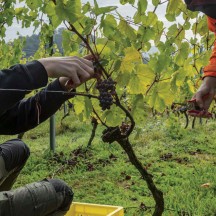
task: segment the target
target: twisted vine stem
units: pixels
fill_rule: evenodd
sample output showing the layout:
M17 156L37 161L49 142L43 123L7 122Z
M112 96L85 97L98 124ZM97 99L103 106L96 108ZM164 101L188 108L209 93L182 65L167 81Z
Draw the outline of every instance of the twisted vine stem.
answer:
M153 214L153 216L161 216L164 210L164 200L162 191L158 190L153 181L152 177L142 165L142 164L138 159L128 139L133 130L135 126L135 122L133 117L129 111L122 105L116 92L114 95L114 100L115 98L114 104L121 109L130 120L131 124L130 127L126 133L127 134L121 134L119 127L116 127L117 129L118 136L114 138L112 137L111 137L112 141L117 141L124 150L128 156L130 161L140 173L143 178L146 182L148 187L152 194L156 204L155 205L155 210ZM89 41L84 38L71 23L69 31L70 30L76 34L83 42L86 46L87 50L91 53L102 72L107 77L111 76L110 75L100 63L99 58L94 52L89 43ZM94 109L93 110L93 111L96 115L97 119L105 126L109 129L107 130L112 130L112 128L106 125L101 119ZM86 96L93 97L89 95L88 95ZM93 134L94 136L94 131ZM111 135L112 136L112 132Z
M117 141L125 151L127 154L131 162L138 170L147 184L149 189L151 191L156 204L155 206L155 210L153 214L153 216L161 216L164 210L164 204L163 193L159 190L156 187L153 181L151 176L143 166L136 156L136 155L129 141L128 142L128 138L132 132L135 126L135 122L132 115L131 114L121 103L117 94L116 92L114 95L115 100L114 104L121 109L130 120L131 121L131 125L129 129L126 134L122 135L118 126L118 132L117 130L118 136L114 139L112 138L113 141ZM70 28L69 26L68 30L71 31L77 35L82 41L85 45L87 50L90 52L98 66L101 71L101 75L105 75L107 79L110 75L100 63L98 54L95 54L89 43L89 40L79 33L75 26L70 23L69 24ZM83 96L87 96L90 98L98 98L99 97L88 94L86 95L84 94L80 94ZM93 110L97 117L103 124L104 126L108 126L106 124L102 122L99 116L96 112L97 111ZM55 0L52 1L56 4ZM95 46L95 41L93 41L93 42ZM112 127L108 127L109 130ZM80 95L78 94L76 93L76 95Z

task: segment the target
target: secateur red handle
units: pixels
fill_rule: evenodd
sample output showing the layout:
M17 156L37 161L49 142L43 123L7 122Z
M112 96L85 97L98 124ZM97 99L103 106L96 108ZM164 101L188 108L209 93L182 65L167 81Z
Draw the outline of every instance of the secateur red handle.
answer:
M212 118L212 113L211 113L207 111L192 110L188 110L188 114L191 116L195 117L208 118Z
M65 86L72 86L73 85L73 81L72 80L68 80L65 84Z
M70 78L70 80L68 80L65 84L66 89L69 91L71 91L73 88L73 82Z
M204 110L205 109L201 109L198 105L197 106L196 99L191 99L193 100L189 100L188 102L191 106L192 104L192 109L188 110L188 114L191 116L196 117L208 118L212 118L212 113L209 112ZM205 98L209 97L210 93L208 93L202 97L204 98L202 99L207 99Z

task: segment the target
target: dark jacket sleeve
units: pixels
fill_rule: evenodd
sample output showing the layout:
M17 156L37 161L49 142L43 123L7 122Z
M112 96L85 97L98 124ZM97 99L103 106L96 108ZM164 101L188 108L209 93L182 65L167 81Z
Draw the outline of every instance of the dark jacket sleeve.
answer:
M28 63L24 65L18 64L14 66L13 66L9 69L1 70L0 73L0 115L1 115L19 101L23 98L24 98L27 91L30 90L37 89L46 86L47 84L48 79L46 71L42 64L37 61L33 61ZM9 90L7 89L12 89L27 90L26 92L24 91L2 91L5 90Z
M72 97L62 93L63 89L61 87L58 79L53 82L49 84L46 88L40 91L35 95L31 97L27 98L22 98L26 95L22 92L0 92L0 98L1 104L6 103L2 109L1 107L0 124L0 134L16 134L27 131L35 127L40 123L44 121L52 115L59 109L63 102ZM11 82L6 74L4 74L6 80L8 84L3 86L4 88L33 89L38 88L46 84L47 80L46 72L42 65L37 62L31 63L37 65L38 69L36 72L34 68L27 68L29 74L25 74L26 70L25 66L15 66L15 68L9 70L9 75ZM62 91L58 93L50 93L50 91ZM11 74L13 69L15 78ZM21 69L16 70L16 67L22 67ZM20 77L15 73L18 71ZM6 71L0 71L2 73L6 73ZM43 72L44 74L39 74Z
M65 95L61 92L63 91L59 83L58 79L53 82L49 84L46 88L42 90L34 96L30 97L31 98L21 100L11 108L4 113L0 118L0 134L16 134L27 131L35 127L47 119L55 113L65 101L72 97L71 96ZM58 93L52 93L49 91L61 91Z
M215 14L216 8L216 0L185 0L186 5L187 3L187 8L192 11L200 11L204 13L208 16L212 18L216 19L216 12Z

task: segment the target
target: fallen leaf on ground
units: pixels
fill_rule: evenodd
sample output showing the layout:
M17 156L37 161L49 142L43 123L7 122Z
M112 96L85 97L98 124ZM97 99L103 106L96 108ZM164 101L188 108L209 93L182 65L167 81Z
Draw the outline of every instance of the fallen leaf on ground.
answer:
M208 188L212 185L209 183L204 183L206 184L203 184L200 186L204 188Z

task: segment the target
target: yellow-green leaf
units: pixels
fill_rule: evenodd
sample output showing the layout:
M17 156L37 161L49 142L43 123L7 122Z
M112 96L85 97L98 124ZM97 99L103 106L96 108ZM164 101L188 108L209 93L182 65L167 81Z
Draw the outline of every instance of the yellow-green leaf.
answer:
M161 112L167 107L165 106L169 106L172 104L175 97L175 96L171 90L171 87L169 82L159 82L159 83L155 85L153 89L152 89L150 94L148 98L148 104L152 107L153 107L157 110Z
M135 63L136 64L141 62L141 56L139 52L133 47L129 47L124 50L125 56L122 61L120 69L123 72L129 72L131 73L135 67Z
M154 82L155 76L155 74L153 70L147 65L143 64L138 64L140 65L137 65L135 70L131 75L129 85L127 86L128 88L128 92L131 94L145 94L150 85Z

